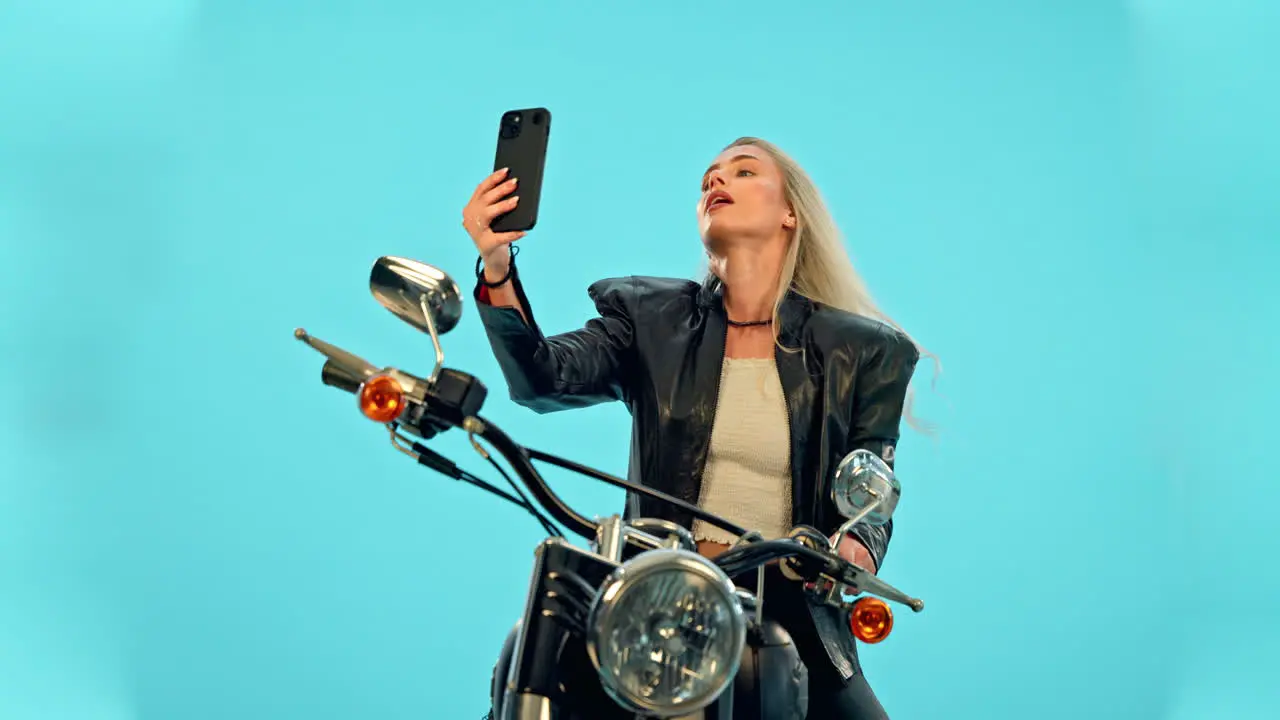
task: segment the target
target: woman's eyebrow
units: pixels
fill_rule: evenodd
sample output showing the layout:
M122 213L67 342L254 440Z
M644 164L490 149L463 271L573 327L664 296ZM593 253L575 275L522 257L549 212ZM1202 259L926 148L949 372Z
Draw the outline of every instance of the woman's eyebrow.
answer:
M740 154L730 158L729 162L733 162L744 159L757 160L756 156L749 154ZM721 163L714 163L704 172L703 179L713 171L721 167Z

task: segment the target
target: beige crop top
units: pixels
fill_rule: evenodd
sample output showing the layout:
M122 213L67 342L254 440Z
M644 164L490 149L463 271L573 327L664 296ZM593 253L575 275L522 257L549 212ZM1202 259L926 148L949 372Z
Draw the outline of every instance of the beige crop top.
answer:
M726 358L722 367L720 389L706 466L703 475L699 505L750 530L758 530L768 539L785 536L791 528L792 509L789 422L785 400L775 361L771 358ZM731 545L736 539L724 531L701 521L695 521L693 527L694 538Z

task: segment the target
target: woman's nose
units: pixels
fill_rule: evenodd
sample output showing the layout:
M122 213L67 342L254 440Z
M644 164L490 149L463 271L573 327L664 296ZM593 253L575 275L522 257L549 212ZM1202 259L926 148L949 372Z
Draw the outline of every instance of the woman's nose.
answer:
M724 186L725 182L723 174L720 170L713 170L708 176L708 187Z

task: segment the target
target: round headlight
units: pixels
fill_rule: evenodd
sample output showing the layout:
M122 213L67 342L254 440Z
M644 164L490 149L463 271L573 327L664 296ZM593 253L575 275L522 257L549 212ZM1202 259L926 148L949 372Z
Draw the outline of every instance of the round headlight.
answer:
M733 584L717 566L696 553L677 549L651 550L622 565L607 578L589 614L587 645L590 658L597 669L606 692L624 707L638 713L667 717L695 712L713 702L731 683L739 667L745 643L746 621Z

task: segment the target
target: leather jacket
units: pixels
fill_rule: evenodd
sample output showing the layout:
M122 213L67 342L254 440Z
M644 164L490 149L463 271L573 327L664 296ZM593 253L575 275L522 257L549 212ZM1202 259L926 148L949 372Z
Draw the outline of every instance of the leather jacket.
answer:
M538 326L515 269L511 278L529 321L525 321L515 309L489 306L482 284L476 284L475 296L484 327L515 402L542 414L616 400L626 404L633 418L629 479L697 504L714 421L728 326L718 280L701 284L688 280L647 277L610 278L593 283L588 290L599 314L578 330L546 337ZM806 524L830 537L843 521L831 500L828 483L838 461L856 448L870 449L892 465L907 388L920 354L907 337L881 322L817 304L792 291L783 302L779 315L781 348L775 354L790 423L793 525ZM809 604L812 621L803 631L816 633L836 675L844 682L859 672L856 644L848 625L848 613L825 605ZM692 518L662 502L632 495L627 500L626 516L664 518L691 528ZM881 568L894 526L856 525L852 531Z

